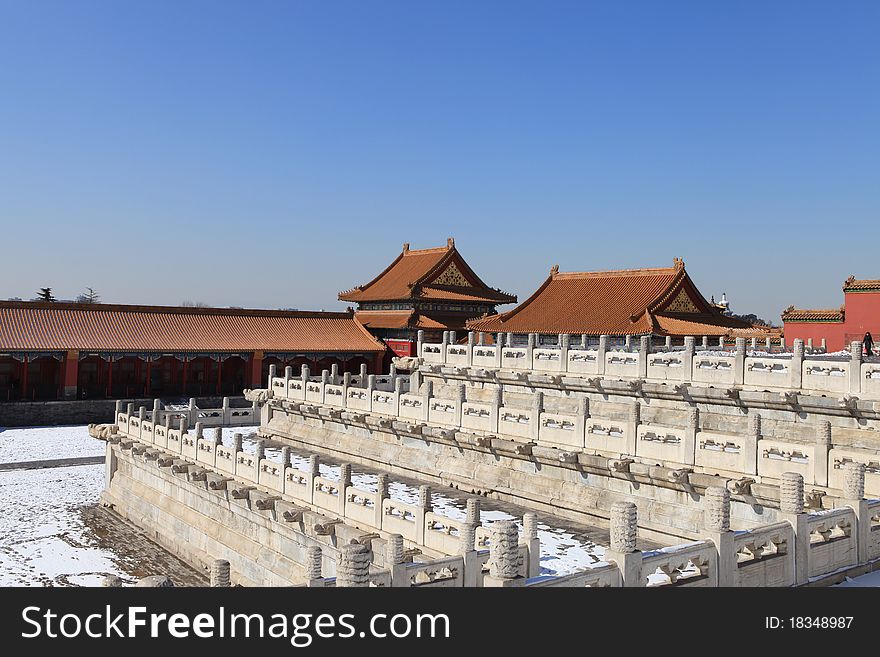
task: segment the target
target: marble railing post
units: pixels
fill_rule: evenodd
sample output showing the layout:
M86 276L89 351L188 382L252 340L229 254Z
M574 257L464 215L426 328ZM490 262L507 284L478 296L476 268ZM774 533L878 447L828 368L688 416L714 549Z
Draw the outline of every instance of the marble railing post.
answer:
M695 340L694 336L686 336L684 339L684 349L682 353L682 383L689 383L692 381L693 369L693 361L695 350Z
M491 526L491 538L489 564L489 573L483 577L483 587L510 587L521 586L525 580L519 576L519 540L518 529L515 523L511 521L496 521Z
M413 369L410 375L408 393L413 394L418 394L420 390L422 382L422 375L419 369Z
M188 426L194 425L197 417L197 409L196 402L195 398L189 398L188 403L187 416L188 414Z
M748 430L743 445L741 457L741 469L744 474L749 474L753 475L757 474L758 444L762 437L761 416L758 412L750 412L748 416Z
M671 352L673 347L672 342L672 337L670 336L666 336L665 341L665 347L664 347L666 352Z
M808 525L808 515L804 511L804 484L802 475L791 472L782 473L780 488L780 519L789 521L794 531L795 537L795 585L805 584L809 578L809 562L810 540Z
M478 586L478 578L482 571L482 564L478 561L476 549L476 537L475 535L476 525L472 524L464 524L460 526L459 539L459 554L463 557L464 563L463 583L464 587L469 587L473 588Z
M410 587L410 582L406 575L406 567L404 553L404 540L402 535L398 534L390 534L386 541L385 565L391 571L391 587Z
M851 394L857 394L861 392L861 370L863 343L860 341L854 341L850 343L850 355L848 385L848 392Z
M325 587L325 582L322 573L323 559L322 550L320 546L312 545L307 548L306 553L306 587Z
M624 341L624 347L626 352L630 352L632 349L632 336L630 335L626 335Z
M427 422L429 418L429 412L431 400L434 396L433 391L433 380L426 380L422 386L422 414L421 421Z
M505 333L501 332L496 334L495 351L495 367L500 369L503 364L503 349L505 345Z
M348 405L348 392L351 387L351 372L344 372L343 377L343 381L342 385L343 389L342 393L342 404L345 409Z
M286 366L284 370L284 397L287 398L289 394L289 387L290 381L294 378L293 374L293 370L292 366Z
M341 518L345 518L345 509L347 489L352 485L352 465L348 463L341 463L339 466L340 470L340 474L338 486L338 508L337 512Z
M333 363L331 366L330 377L330 381L332 385L339 385L339 367L338 363Z
M641 578L642 554L637 549L638 522L636 505L631 502L615 502L611 508L610 523L610 547L605 551L604 560L616 563L624 587L644 587L647 583Z
M497 388L493 390L492 408L490 412L490 430L495 433L499 432L501 409L503 406L503 390L500 384Z
M155 426L160 423L161 415L161 401L158 399L154 399L152 412L151 413L151 420ZM119 402L116 403L119 404Z
M320 400L322 404L326 403L326 387L330 381L330 374L327 369L323 369L321 373L320 394Z
M793 346L792 356L790 364L790 385L793 390L800 390L802 387L802 378L804 354L804 343L802 339L794 339Z
M419 488L418 509L419 511L415 518L416 534L421 544L425 544L425 514L432 511L431 490L429 486L422 484Z
M692 406L687 409L688 416L687 421L682 448L685 459L685 464L693 465L695 463L697 439L697 435L700 430L700 413L698 407Z
M599 340L597 354L597 374L602 375L605 373L606 357L608 346L609 335L600 335Z
M129 402L126 406L126 414L130 417L134 415L134 404L133 402Z
M359 369L360 387L366 387L367 371L367 364L361 363Z
M822 351L823 352L827 352L827 347L826 338L822 338L821 340L820 347Z
M337 565L336 587L369 587L369 567L371 559L370 549L365 545L358 543L350 543L342 546L339 551L339 561Z
M417 346L416 355L419 359L423 357L424 331L419 329L417 332Z
M231 587L230 574L230 562L226 560L217 559L212 562L210 572L210 587Z
M733 364L734 385L742 385L744 382L745 372L746 340L742 337L737 337L735 341L734 366Z
M725 587L734 585L737 566L737 557L734 545L734 534L730 528L730 493L727 488L719 486L706 488L704 499L704 517L703 524L708 537L714 544L717 556L717 585Z
M301 368L300 376L302 387L303 399L305 399L306 389L307 391L307 385L310 375L310 369L308 365L304 364Z
M568 354L570 347L570 334L565 333L559 335L558 341L560 354L559 355L559 368L562 373L568 370Z
M814 466L814 484L821 486L827 486L829 473L829 454L832 447L832 426L830 421L825 420L820 422L817 428L813 468Z
M440 348L441 349L440 358L441 363L446 364L447 362L447 347L449 343L449 331L444 331L442 335L441 343Z
M529 333L527 336L526 359L526 364L525 362L526 369L530 370L534 368L534 351L537 341L537 334L533 333Z
M708 336L704 335L703 337L702 335L702 350L704 351L708 351L709 347L709 340Z
M375 515L376 513L374 524L375 528L382 529L384 515L382 507L383 500L389 498L388 487L388 483L389 479L387 474L381 473L377 475L377 493L375 505Z
M522 541L528 548L528 558L527 577L537 577L540 573L540 542L538 535L537 517L535 513L528 512L523 515L523 534Z
M468 343L467 341L466 361L467 366L471 366L473 362L473 352L475 341L475 335L473 331L469 331L467 335Z
M532 401L532 410L530 418L530 439L535 442L538 442L540 427L540 416L544 409L544 393L540 391L533 392Z
M481 517L480 510L481 502L480 498L471 497L466 500L466 518L465 523L472 525L481 525Z
M119 415L122 414L123 405L121 400L116 400L114 408L114 423L117 420ZM154 420L155 423L155 417Z
M841 503L852 508L856 517L856 526L859 564L867 563L869 555L868 551L872 525L872 515L869 511L867 503L864 499L865 478L866 464L849 461L841 465L844 475L843 493Z
M366 377L367 411L372 413L373 393L376 388L376 375L372 374Z
M229 397L222 397L222 416L224 424L231 424L231 409Z
M765 347L767 352L770 353L772 350L772 339L768 336L765 340Z
M273 388L272 385L272 379L277 377L277 364L269 364L268 375L267 388L271 392Z
M482 346L485 344L484 341L484 333L483 331L479 331L478 333L477 331L477 345Z
M752 337L750 341L750 347L752 351L756 351L757 349L757 337Z
M640 340L639 349L638 365L639 367L639 378L643 379L647 379L647 373L648 355L651 351L651 336L641 336Z
M455 415L453 422L454 426L461 428L462 424L462 416L463 418L462 408L467 399L467 387L465 383L461 383L456 386Z
M641 404L638 400L634 400L631 404L629 411L627 424L626 447L627 454L634 457L637 453L638 428L640 423L640 408Z
M404 393L403 387L404 383L403 378L399 377L394 377L394 390L393 411L395 416L399 416L400 402L400 395Z
M725 336L719 336L718 341L718 346L720 350L724 350L725 348Z
M307 501L310 503L314 503L315 478L320 476L320 463L319 456L315 454L309 455L307 478L306 476L308 487Z

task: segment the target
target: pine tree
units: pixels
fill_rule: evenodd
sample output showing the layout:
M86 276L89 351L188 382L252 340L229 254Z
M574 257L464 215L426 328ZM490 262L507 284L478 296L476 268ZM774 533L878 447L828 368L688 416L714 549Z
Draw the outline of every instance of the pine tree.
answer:
M51 287L46 287L44 288L40 288L38 295L38 300L50 302L57 301L51 293L52 289Z

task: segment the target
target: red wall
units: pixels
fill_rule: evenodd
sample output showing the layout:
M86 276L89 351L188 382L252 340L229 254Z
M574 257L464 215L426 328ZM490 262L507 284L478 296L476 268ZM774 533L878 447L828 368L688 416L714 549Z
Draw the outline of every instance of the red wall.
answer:
M826 347L828 352L839 351L844 348L844 323L839 323L797 322L785 321L784 326L784 336L786 344L790 347L795 339L802 339L806 345L810 338L812 338L814 347L820 347L822 338L826 339Z
M860 293L850 292L845 294L845 339L846 343L857 340L861 341L866 331L870 333L876 343L880 334L880 292L870 292Z
M789 346L796 338L804 339L805 344L809 338L813 338L814 346L819 346L822 338L826 338L828 351L839 351L847 348L851 341L862 341L865 333L870 332L876 345L880 336L880 292L847 292L845 296L845 321L841 323L797 322L788 321L784 323L784 334L786 342Z

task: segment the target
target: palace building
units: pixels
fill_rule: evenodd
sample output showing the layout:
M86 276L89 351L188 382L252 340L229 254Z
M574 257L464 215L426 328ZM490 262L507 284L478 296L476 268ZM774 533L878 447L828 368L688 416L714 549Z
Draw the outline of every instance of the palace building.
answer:
M648 335L681 338L685 336L778 337L771 329L756 326L722 312L718 305L707 301L690 278L681 259L675 258L673 267L590 272L562 273L554 265L549 276L531 297L509 312L474 320L468 323L469 329L489 333L532 333L547 335L567 334L593 336L606 335L623 337Z
M356 318L374 335L384 340L395 353L402 356L413 355L417 331L424 330L427 339L437 338L445 330L464 330L467 320L496 313L496 305L516 303L516 296L488 286L479 278L457 250L453 239L449 238L445 247L416 250L411 250L408 243L403 245L403 250L391 264L370 282L339 294L339 300L357 302Z
M805 341L812 340L816 345L825 338L827 351L838 351L844 349L852 342L862 342L866 332L870 332L875 342L880 338L880 279L856 279L851 275L843 284L844 304L836 309L800 309L790 306L782 313L786 340L801 339Z
M289 365L298 372L305 363L315 372L337 365L340 372L358 372L363 364L371 374L380 372L387 348L364 328L349 312L313 312L41 302L0 301L0 401L171 396L238 395L246 387L259 387L266 379L271 363L282 369Z

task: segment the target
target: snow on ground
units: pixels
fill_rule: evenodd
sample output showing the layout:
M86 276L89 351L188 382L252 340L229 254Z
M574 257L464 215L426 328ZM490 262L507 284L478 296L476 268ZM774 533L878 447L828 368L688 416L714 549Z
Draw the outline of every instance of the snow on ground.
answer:
M0 426L0 463L94 456L103 456L106 444L89 436L87 426L62 426L60 427L36 427L16 429L5 429Z
M100 465L0 472L0 492L4 501L4 513L0 515L0 586L99 585L103 575L116 575L124 579L130 579L118 566L113 553L97 546L93 536L78 512L79 507L96 503L103 486L104 467ZM63 434L47 432L57 437Z

